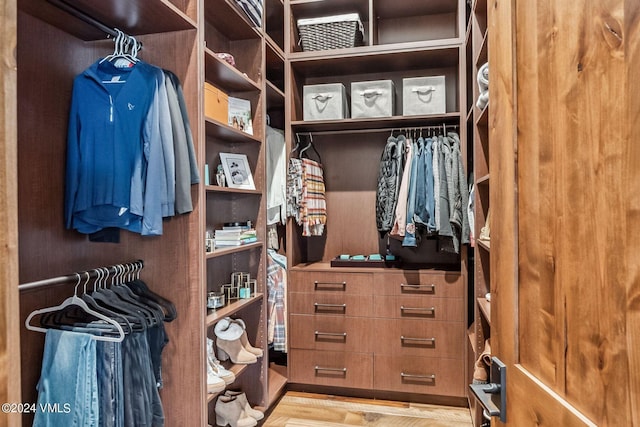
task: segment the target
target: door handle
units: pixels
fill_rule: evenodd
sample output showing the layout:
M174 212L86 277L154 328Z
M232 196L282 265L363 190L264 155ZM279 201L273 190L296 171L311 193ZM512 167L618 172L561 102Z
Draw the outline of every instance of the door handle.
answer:
M473 384L469 385L471 391L475 397L485 410L492 416L498 416L501 422L506 423L506 365L496 357L492 357L490 377L490 382L486 384Z

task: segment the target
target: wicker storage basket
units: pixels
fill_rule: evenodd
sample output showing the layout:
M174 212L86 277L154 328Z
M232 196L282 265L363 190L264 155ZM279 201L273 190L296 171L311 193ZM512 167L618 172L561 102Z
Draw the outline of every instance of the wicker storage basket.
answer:
M303 51L313 51L354 47L363 45L364 35L364 28L357 13L338 15L317 18L305 19L301 19L297 21Z

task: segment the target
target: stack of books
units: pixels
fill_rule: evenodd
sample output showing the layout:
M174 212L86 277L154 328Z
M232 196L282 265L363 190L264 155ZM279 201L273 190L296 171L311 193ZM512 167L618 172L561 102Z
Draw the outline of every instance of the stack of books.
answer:
M256 242L257 240L256 229L245 227L228 227L226 226L221 229L217 229L214 233L214 244L216 248L225 248L245 245L251 243Z

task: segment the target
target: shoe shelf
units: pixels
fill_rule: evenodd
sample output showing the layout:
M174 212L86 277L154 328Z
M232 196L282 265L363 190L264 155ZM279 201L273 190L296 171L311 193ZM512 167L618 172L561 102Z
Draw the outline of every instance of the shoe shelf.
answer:
M227 362L222 362L223 366L227 369L233 372L237 379L250 365L234 364ZM207 404L211 402L216 399L216 397L225 392L223 391L215 393L207 393L207 399L206 397ZM234 383L230 383L225 389L233 388ZM255 408L258 409L260 408Z
M489 252L490 252L490 240L485 240L477 239L476 242L478 246L479 247Z
M246 307L253 304L260 303L262 301L264 294L258 292L254 297L246 299L241 299L227 305L226 306L216 310L207 310L206 322L207 328L208 328L214 325L220 320L226 317L232 316L232 315Z
M490 306L490 302L488 301L484 298L477 298L477 302L480 309L480 311L489 325L490 325L491 321L491 316L490 314L491 310Z

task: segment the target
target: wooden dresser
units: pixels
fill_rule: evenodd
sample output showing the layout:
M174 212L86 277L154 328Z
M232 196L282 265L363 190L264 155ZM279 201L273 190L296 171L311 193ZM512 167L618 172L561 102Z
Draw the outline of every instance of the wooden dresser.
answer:
M338 268L330 269L327 264L319 263L311 266L291 269L290 278L289 305L290 355L290 382L297 383L373 390L461 397L465 395L464 354L464 284L460 273L429 270L389 270Z

